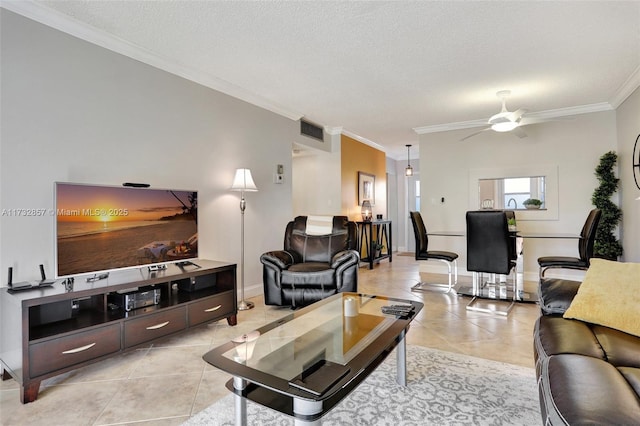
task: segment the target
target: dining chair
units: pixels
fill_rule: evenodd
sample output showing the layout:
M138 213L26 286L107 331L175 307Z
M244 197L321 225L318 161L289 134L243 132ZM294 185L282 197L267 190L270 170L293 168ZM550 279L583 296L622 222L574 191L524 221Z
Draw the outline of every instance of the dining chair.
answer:
M428 251L428 237L426 228L422 219L421 212L410 212L415 238L415 260L434 260L442 262L446 264L448 268L448 285L446 284L420 282L412 287L411 291L420 291L431 290L437 288L446 287L446 292L450 292L457 283L458 272L457 263L458 254L453 252L445 251ZM452 282L452 271L454 275L454 279Z
M515 236L509 231L507 215L504 211L480 211L467 211L466 216L467 262L467 270L473 273L473 280L474 284L473 297L465 309L476 311L492 313L507 316L515 304L517 295L516 291L517 283L517 254L514 242ZM504 310L492 309L477 307L476 303L479 297L501 300L509 300L505 281L505 294L494 295L485 290L484 273L507 276L513 271L512 295L510 305ZM495 285L495 279L491 279L490 286ZM497 285L502 286L499 281Z
M539 270L539 277L543 278L547 269L557 268L560 269L586 270L590 267L590 259L593 257L596 231L601 218L602 211L596 208L590 211L584 224L578 242L578 249L579 257L555 256L547 256L538 258Z

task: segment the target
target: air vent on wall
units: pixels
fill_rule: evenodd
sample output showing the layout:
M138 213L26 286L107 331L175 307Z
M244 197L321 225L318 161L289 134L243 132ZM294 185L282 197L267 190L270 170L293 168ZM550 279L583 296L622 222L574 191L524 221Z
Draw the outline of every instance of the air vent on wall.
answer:
M324 142L323 128L306 121L302 120L300 121L301 125L301 134L318 140Z

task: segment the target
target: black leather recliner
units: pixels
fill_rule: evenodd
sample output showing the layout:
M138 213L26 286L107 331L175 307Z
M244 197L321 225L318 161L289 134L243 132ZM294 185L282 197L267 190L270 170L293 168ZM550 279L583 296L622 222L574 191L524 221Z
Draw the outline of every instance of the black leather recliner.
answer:
M345 216L334 216L327 229L328 234L307 233L307 216L299 216L287 224L284 240L284 250L266 252L260 258L263 268L264 299L266 305L289 306L295 308L305 306L339 292L357 292L358 270L360 258L357 249L357 225Z

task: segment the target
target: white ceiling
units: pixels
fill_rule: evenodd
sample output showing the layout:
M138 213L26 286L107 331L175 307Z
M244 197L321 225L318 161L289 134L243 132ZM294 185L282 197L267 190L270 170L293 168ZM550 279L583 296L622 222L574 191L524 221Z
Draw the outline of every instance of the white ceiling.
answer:
M373 143L397 159L407 158L405 144L417 144L418 133L476 127L501 108L495 94L498 90L511 89L510 111L522 107L544 115L563 115L615 108L640 85L640 1L569 1L471 1L304 1L97 1L3 1L2 6L77 36L295 119L300 117Z

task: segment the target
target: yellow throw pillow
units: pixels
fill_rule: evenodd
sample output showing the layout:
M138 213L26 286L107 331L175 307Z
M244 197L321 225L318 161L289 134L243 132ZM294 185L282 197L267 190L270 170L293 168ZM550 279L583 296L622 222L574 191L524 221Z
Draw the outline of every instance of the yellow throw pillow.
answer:
M590 266L576 295L563 317L579 320L612 328L640 337L640 263L627 263L611 261L596 258L591 260Z

